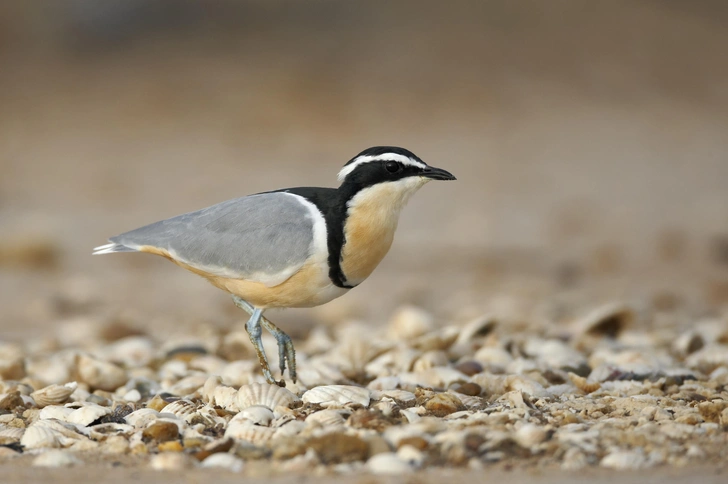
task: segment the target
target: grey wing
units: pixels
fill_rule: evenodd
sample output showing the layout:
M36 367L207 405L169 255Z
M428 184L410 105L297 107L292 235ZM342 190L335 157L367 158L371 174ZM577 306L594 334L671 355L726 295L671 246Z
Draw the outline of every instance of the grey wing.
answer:
M303 266L312 253L314 219L309 208L301 197L283 192L275 192L249 196L223 202L205 209L164 220L111 238L111 242L133 249L150 246L166 250L176 259L193 267L215 275L261 282L269 286L275 286L285 281Z

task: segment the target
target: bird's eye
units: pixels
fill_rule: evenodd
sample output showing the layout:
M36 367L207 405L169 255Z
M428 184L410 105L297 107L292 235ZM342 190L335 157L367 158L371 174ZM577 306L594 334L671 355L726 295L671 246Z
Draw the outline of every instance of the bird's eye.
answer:
M398 163L394 161L388 161L385 165L386 170L391 173L395 173L399 171L401 169L401 165Z

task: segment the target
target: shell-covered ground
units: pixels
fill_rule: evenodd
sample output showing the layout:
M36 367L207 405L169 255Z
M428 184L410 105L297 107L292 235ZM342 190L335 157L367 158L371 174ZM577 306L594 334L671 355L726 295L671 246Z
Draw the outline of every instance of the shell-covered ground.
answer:
M689 331L680 331L666 323L657 330L639 330L643 313L624 304L614 303L589 309L566 325L530 324L484 316L464 321L444 323L418 307L403 306L379 330L352 320L331 331L315 327L305 340L297 341L298 382L286 381L286 388L265 384L243 329L223 330L203 326L194 334L159 342L137 328L80 317L60 322L54 334L21 344L4 344L0 350L0 459L5 462L31 455L33 466L83 466L101 456L134 466L163 469L219 468L252 476L264 469L272 475L344 473L405 474L429 468L499 469L520 468L577 470L586 468L637 469L723 462L728 454L728 334L721 319L698 319ZM264 340L273 367L277 365L274 339Z

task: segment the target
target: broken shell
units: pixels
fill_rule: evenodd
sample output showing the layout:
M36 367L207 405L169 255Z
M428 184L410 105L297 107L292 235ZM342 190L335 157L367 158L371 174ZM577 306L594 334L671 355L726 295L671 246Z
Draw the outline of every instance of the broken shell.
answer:
M343 405L348 404L357 404L368 408L370 401L370 391L366 388L347 385L328 385L326 386L320 386L309 390L303 394L302 399L305 403L313 403L320 404L324 406L328 405L337 404Z
M416 372L428 370L435 367L440 367L448 365L449 361L446 352L439 350L432 350L424 353L415 361L411 369Z
M580 390L588 394L593 392L601 388L601 384L598 382L588 382L586 378L580 376L573 373L569 373L568 375L571 382Z
M635 313L631 308L621 303L609 303L594 309L590 311L574 323L575 331L576 335L616 338L620 333L632 325L635 319Z
M271 421L274 419L274 412L269 408L262 405L253 405L242 409L236 418L247 420L257 425L270 426Z
M159 412L150 408L142 408L131 413L123 417L127 424L131 425L137 428L144 428L151 422L159 417Z
M103 417L112 413L111 409L92 403L87 403L83 406L73 411L66 417L66 421L70 423L86 426Z
M288 390L279 386L260 383L254 383L249 385L245 385L239 388L237 395L236 403L239 411L254 405L262 405L274 410L277 406L289 407L298 400L297 396Z
M40 420L57 419L55 420L67 421L68 414L69 415L76 410L72 408L58 405L50 405L52 406L47 406L41 410L38 416Z
M16 442L20 441L22 437L25 432L25 428L12 427L9 427L0 429L0 445L5 445L12 442Z
M34 392L30 395L34 400L38 408L43 408L49 405L59 405L65 403L76 389L78 384L75 381L64 385L50 385Z
M50 448L55 448L66 447L70 445L76 440L84 439L85 437L66 427L62 424L54 420L38 420L27 428L20 441L21 444L27 449Z
M197 406L196 404L189 400L184 399L180 399L169 404L162 409L159 413L169 413L174 415L186 421L186 417L187 417L196 412Z
M122 386L127 382L128 378L126 371L112 363L94 358L86 355L79 355L76 360L76 364L79 377L83 382L88 384L90 387L107 391L113 391Z
M497 325L497 320L492 316L488 315L477 318L466 324L460 330L457 339L457 343L460 344L471 342L477 338L481 338L491 333Z
M616 451L609 454L602 459L600 463L600 466L618 470L629 470L640 469L648 466L648 462L643 452L635 450L631 451Z

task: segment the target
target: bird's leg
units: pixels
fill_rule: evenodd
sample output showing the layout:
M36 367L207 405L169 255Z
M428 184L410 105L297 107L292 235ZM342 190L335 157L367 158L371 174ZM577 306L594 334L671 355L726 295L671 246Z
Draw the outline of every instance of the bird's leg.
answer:
M286 366L285 362L288 360L289 366L288 371L291 379L295 384L297 379L296 370L295 350L292 339L284 332L266 318L262 317L261 325L273 335L276 340L278 345L281 376L285 370Z
M273 335L277 342L279 353L279 361L282 378L286 368L286 360L288 361L289 375L295 384L297 377L296 372L295 349L292 341L289 336L261 314L259 318L258 330L261 325ZM246 328L257 351L266 380L270 383L277 383L270 377L269 379L270 372L267 360L261 342L259 348L256 344L250 331L246 324ZM253 316L257 310L248 302L237 296L232 296L236 306L244 310ZM258 335L258 340L260 343L260 335Z
M246 324L245 329L257 354L264 377L269 384L277 384L271 373L262 342L262 330L260 322L262 315L262 310L253 307L237 296L233 296L234 303L240 308L244 310L250 314L250 318Z

